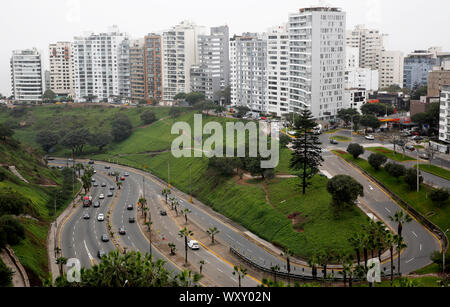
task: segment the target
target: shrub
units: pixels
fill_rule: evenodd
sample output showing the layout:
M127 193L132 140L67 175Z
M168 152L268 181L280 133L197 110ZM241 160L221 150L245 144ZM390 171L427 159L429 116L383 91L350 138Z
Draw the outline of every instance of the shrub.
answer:
M12 245L18 244L21 240L25 238L25 230L23 226L18 219L14 217L9 215L4 216L0 217L0 232L5 233L5 242L0 242L0 244L4 244L4 243ZM1 249L4 246L0 246Z
M361 155L363 154L365 150L364 149L361 145L357 144L350 144L347 149L347 152L351 154L352 155L354 159L356 159Z
M448 190L443 188L439 188L441 189L434 189L429 195L429 196L431 200L439 205L443 205L448 199L450 195Z
M143 122L143 123L147 125L152 123L156 121L156 115L150 110L146 110L146 111L142 113L140 117Z
M399 177L404 176L406 172L406 168L402 165L395 163L387 163L384 167L384 168L390 175L394 177L395 177L398 181Z
M371 154L368 159L369 164L376 170L380 170L379 169L384 163L386 163L387 159L384 155L380 154Z
M404 177L404 181L408 184L411 190L416 190L417 188L417 171L415 168L411 168L407 170ZM423 177L421 176L419 171L419 186L423 181Z

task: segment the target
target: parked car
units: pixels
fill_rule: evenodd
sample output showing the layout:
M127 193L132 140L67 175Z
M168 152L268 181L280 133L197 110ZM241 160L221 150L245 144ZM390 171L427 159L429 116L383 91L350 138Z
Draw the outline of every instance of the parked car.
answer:
M109 238L107 234L103 234L101 238L103 242L108 242L109 240Z
M407 145L406 144L405 149L411 151L415 151L415 147L411 145Z
M423 139L424 138L418 135L414 135L411 139L415 141L422 141Z
M88 163L88 164L93 165L94 163L93 159L92 161L91 159Z
M375 140L375 137L372 135L367 135L364 137L368 140Z
M419 159L420 158L424 160L430 160L430 158L428 154L427 153L423 153L419 155Z
M190 240L188 244L188 247L193 250L199 250L199 244L198 242L194 240Z
M135 223L136 219L135 221L135 217L131 216L129 218L129 223Z
M98 214L97 220L100 221L104 221L105 219L104 215L105 214L102 213Z

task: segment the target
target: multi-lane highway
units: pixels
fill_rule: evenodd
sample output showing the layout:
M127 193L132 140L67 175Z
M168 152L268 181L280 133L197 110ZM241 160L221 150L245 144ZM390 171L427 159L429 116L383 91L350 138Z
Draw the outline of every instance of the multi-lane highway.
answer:
M94 166L97 171L94 177L100 185L92 190L93 202L97 201L100 193L107 194L108 186L115 186L114 180L105 173L105 165L109 165L122 174L129 173L120 190L120 196L115 199L104 198L99 208L88 208L92 219L83 221L83 208L77 210L66 220L60 238L64 257L78 257L86 268L98 261L97 253L101 248L106 252L115 249L114 244L101 242L102 233L107 233L106 222L98 222L96 218L98 213L106 213L111 207L113 231L117 232L121 226L125 226L127 234L120 237L120 245L130 250L139 250L147 253L150 248L148 239L139 225L128 223L128 216L137 214L136 204L143 191L150 204L150 211L153 223L153 233L165 238L165 242L172 242L176 244L178 253L184 252L184 240L177 235L181 227L170 215L160 216L160 210L164 208L160 191L167 186L160 180L147 173L127 167L98 162ZM272 249L261 240L256 239L243 228L235 224L195 199L192 205L187 195L173 188L173 195L180 203L182 208L190 209L189 219L204 229L215 226L221 231L216 237L224 244L234 248L258 264L267 268L277 265L285 272L285 262L276 249ZM349 174L363 184L365 195L360 201L363 206L392 229L397 229L395 224L388 218L401 208L378 186L357 170L328 151L325 151L326 159L322 169L332 176L339 174ZM415 220L404 227L404 237L408 246L401 255L401 273L409 273L430 263L429 255L440 248L439 240ZM195 267L203 259L206 263L203 271L207 280L211 280L213 285L222 286L237 286L236 277L232 275L234 265L206 248L201 248L199 251L189 251L189 261ZM158 246L163 243L154 243L152 250L155 257L167 260L170 270L178 271L183 268L170 261L169 257L158 252ZM301 261L297 261L292 267L292 273L311 275L310 269ZM258 286L258 281L249 276L245 278L244 286ZM390 266L387 260L383 265L383 270L389 275ZM127 210L127 204L133 204L135 208L131 211ZM102 182L108 183L106 188L100 187ZM66 164L61 159L55 163ZM116 186L114 193L119 193ZM200 242L206 247L206 242Z

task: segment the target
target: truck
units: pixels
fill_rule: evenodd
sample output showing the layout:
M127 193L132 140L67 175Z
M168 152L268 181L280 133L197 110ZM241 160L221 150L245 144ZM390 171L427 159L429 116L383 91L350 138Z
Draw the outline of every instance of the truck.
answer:
M92 204L92 196L85 196L83 199L83 207L90 207Z

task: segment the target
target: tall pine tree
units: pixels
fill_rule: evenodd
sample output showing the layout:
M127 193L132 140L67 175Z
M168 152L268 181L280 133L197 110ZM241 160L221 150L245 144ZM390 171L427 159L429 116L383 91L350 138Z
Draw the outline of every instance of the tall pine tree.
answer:
M319 168L322 162L324 161L322 157L322 148L318 145L319 143L318 137L314 134L313 129L318 125L313 121L312 113L308 110L302 110L299 116L295 117L294 129L296 132L296 138L293 144L294 154L293 152L290 164L290 168L297 171L301 171L297 176L302 179L303 194L306 194L306 188L310 183L309 181L319 172Z

